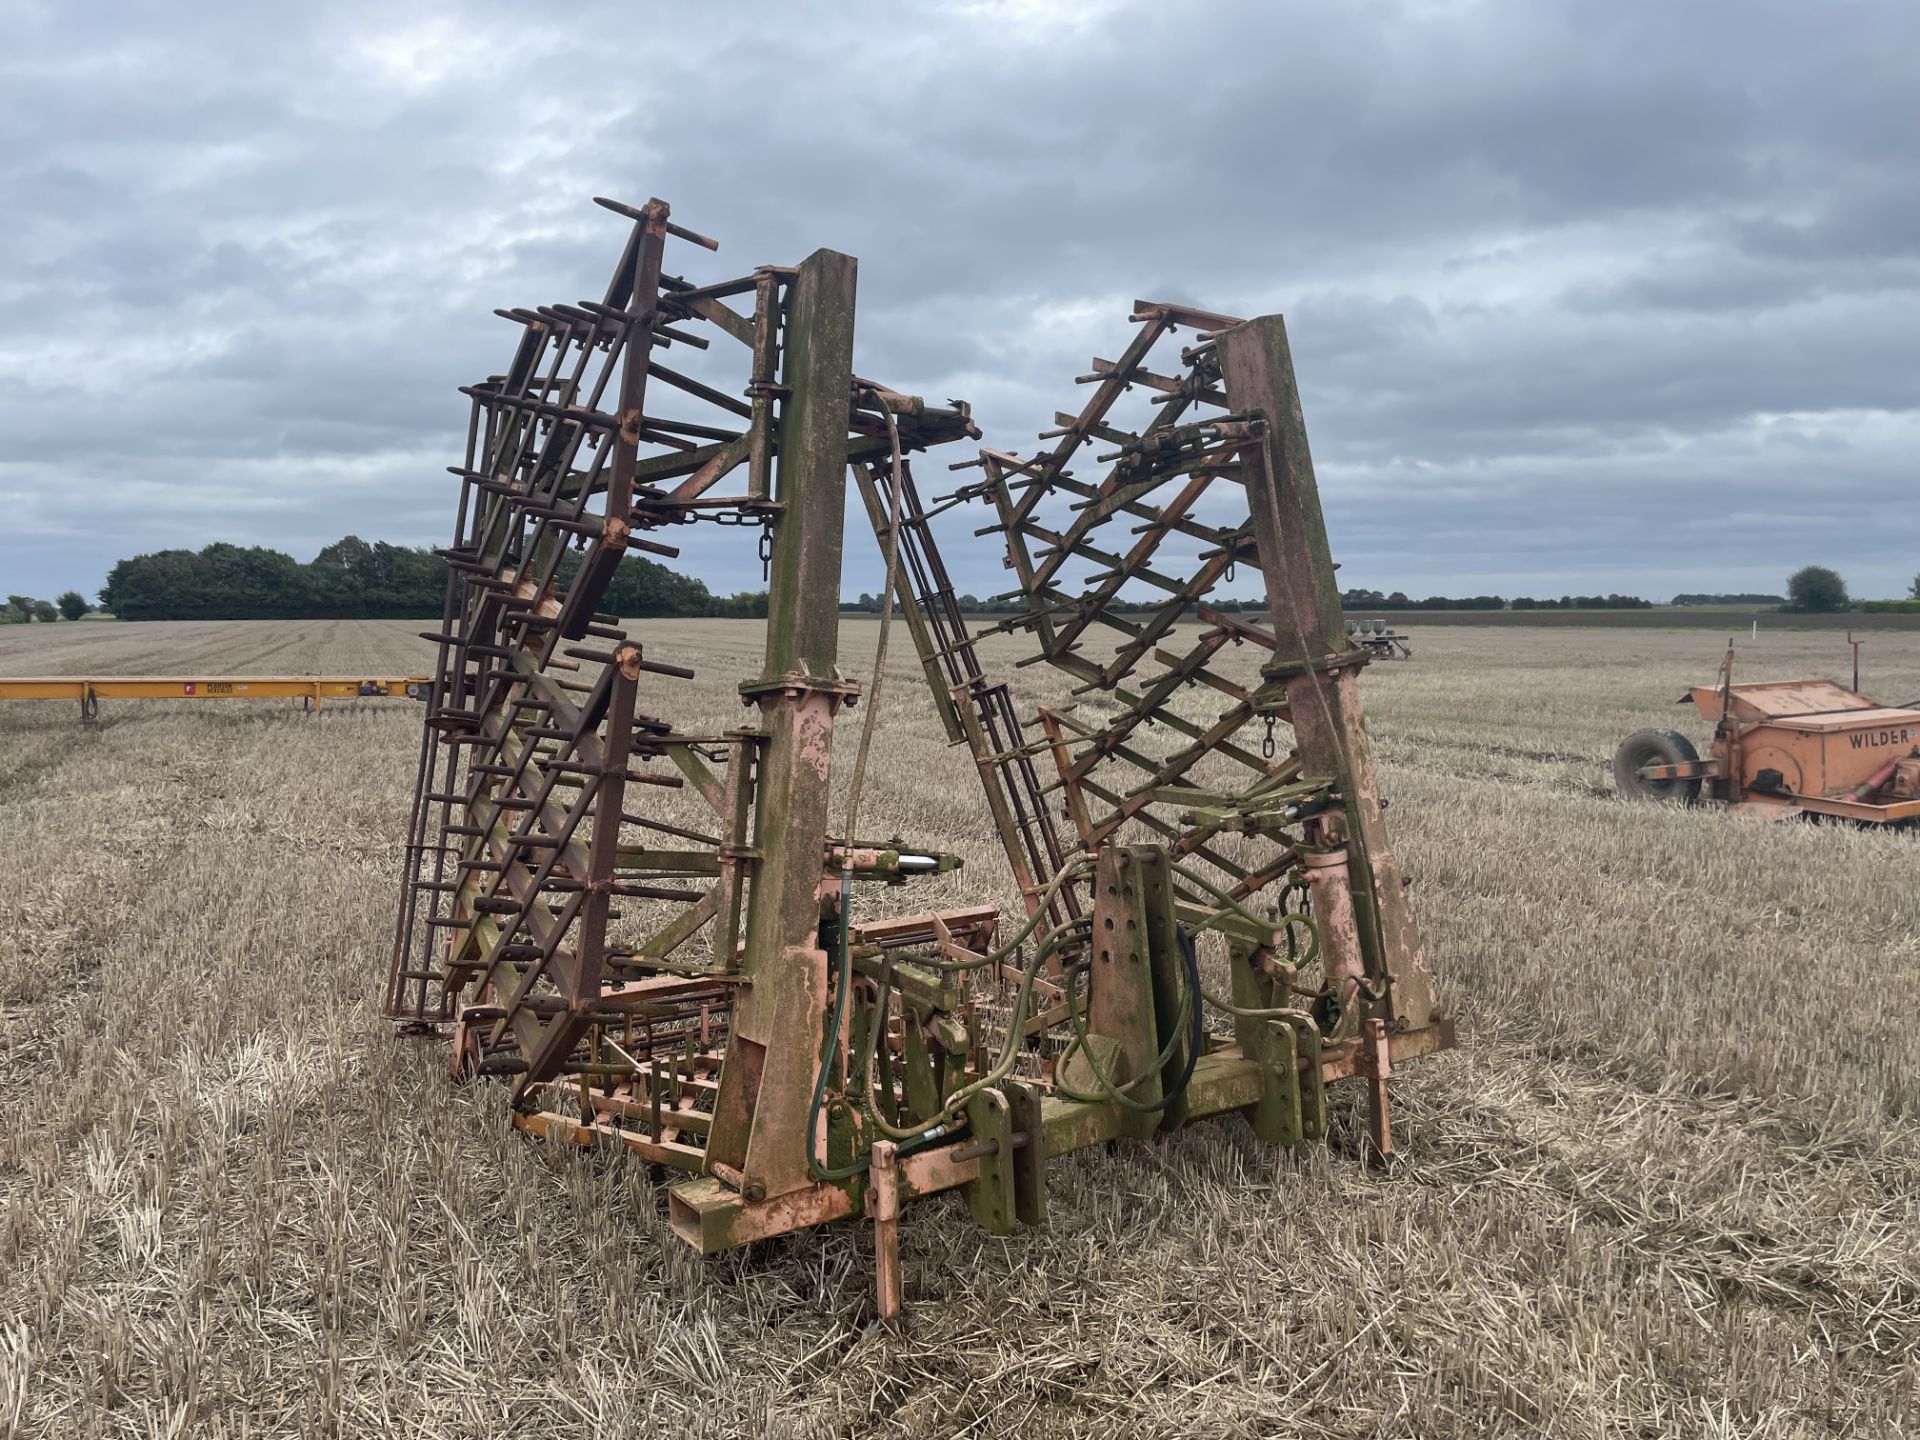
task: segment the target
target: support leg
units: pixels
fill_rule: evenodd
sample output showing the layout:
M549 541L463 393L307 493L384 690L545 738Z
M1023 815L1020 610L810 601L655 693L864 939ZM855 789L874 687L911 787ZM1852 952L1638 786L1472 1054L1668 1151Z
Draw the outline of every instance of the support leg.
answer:
M1392 1070L1386 1023L1375 1017L1366 1021L1363 1033L1362 1061L1369 1088L1369 1163L1385 1164L1391 1161L1393 1153L1388 1087L1388 1078Z
M903 1292L899 1253L899 1201L897 1147L894 1142L881 1140L872 1145L867 1207L874 1224L877 1313L881 1321L896 1319L903 1309Z

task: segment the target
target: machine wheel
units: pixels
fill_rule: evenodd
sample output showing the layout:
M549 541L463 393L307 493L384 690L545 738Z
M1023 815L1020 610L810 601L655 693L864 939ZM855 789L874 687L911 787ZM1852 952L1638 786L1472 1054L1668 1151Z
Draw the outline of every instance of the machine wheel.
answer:
M1618 792L1628 798L1658 800L1679 800L1690 805L1696 801L1701 787L1701 779L1646 780L1637 773L1641 767L1651 764L1677 764L1695 762L1699 757L1693 744L1681 733L1666 730L1646 729L1630 734L1617 748L1613 763L1613 772Z

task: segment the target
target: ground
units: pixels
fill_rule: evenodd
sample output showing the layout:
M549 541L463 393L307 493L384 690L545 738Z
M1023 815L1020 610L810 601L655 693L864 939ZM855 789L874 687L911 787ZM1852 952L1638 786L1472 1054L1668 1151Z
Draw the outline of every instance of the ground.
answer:
M1349 1100L1328 1148L1277 1155L1236 1119L1052 1162L1051 1228L988 1239L950 1196L908 1210L903 1227L909 1329L870 1332L869 1236L850 1224L702 1262L671 1237L645 1169L623 1158L560 1151L512 1132L498 1087L450 1085L437 1044L395 1036L377 1017L420 714L409 701L347 702L310 717L283 701L111 702L92 728L59 703L0 708L0 829L10 881L0 899L0 1072L11 1082L0 1133L0 1435L1236 1435L1886 1436L1920 1424L1920 1034L1912 1023L1920 949L1919 837L1619 802L1607 770L1617 738L1649 723L1701 731L1677 696L1714 676L1726 635L1704 630L1414 628L1418 660L1372 667L1363 679L1395 843L1462 1045L1395 1078L1400 1168L1365 1169ZM0 673L410 671L427 661L418 623L282 623L25 627L0 632ZM946 745L906 658L893 665L866 806L875 827L962 852L969 864L939 901L1010 896L969 764ZM758 653L751 621L643 624L650 655L694 664L716 714ZM1840 637L1763 628L1740 646L1742 678L1846 675ZM1920 633L1871 637L1862 688L1890 702L1920 697ZM866 673L874 625L850 622L841 663Z

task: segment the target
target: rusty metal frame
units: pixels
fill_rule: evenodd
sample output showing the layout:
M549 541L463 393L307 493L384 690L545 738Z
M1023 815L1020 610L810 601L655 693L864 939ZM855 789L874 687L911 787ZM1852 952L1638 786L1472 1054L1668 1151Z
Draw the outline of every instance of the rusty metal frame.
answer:
M1307 895L1325 953L1316 1005L1331 1034L1355 1046L1368 1017L1408 1034L1435 1021L1433 987L1385 834L1355 682L1368 653L1350 641L1339 603L1283 322L1277 315L1248 321L1142 300L1130 317L1140 327L1118 362L1097 359L1079 381L1094 388L1079 413L1057 415L1052 449L1029 459L987 448L972 462L985 476L955 497L990 504L1019 588L996 599L1017 612L997 628L1033 635L1041 660L1078 681L1075 696L1100 696L1107 704L1095 719L1044 706L1037 713L1064 813L1088 854L1128 836L1152 837L1176 858L1206 869L1232 900ZM1242 562L1258 566L1268 600L1268 625L1257 625L1205 603ZM1257 687L1236 682L1212 663L1224 648L1248 643L1269 653ZM1157 414L1138 433L1117 428L1111 415L1131 387L1152 391ZM1175 878L1182 919L1197 922L1217 907L1195 878ZM1201 547L1179 575L1155 560L1176 535ZM1118 614L1111 604L1129 589L1162 597L1139 616ZM1010 857L1036 849L1036 837L1018 823L1000 826ZM1154 352L1183 327L1197 334L1167 365ZM1112 656L1095 659L1086 648L1097 629L1120 637ZM1197 691L1228 703L1201 719L1187 697ZM1106 470L1097 481L1076 477L1070 467L1089 457ZM1077 591L1064 583L1076 562L1091 572ZM1147 748L1143 735L1172 734L1178 743ZM1259 936L1237 934L1229 942L1259 951ZM1273 736L1282 724L1293 734L1283 754ZM1190 777L1209 766L1218 777L1201 786ZM967 735L987 775L985 746ZM1265 726L1257 754L1248 731ZM1049 512L1070 503L1064 522Z
M714 244L674 225L658 199L637 209L602 200L632 226L602 303L499 312L522 329L509 369L474 387L449 585L411 821L385 1013L409 1029L452 1029L455 1072L510 1075L520 1128L569 1143L618 1145L687 1174L668 1193L673 1228L703 1253L862 1212L874 1220L883 1314L899 1307L898 1214L915 1197L961 1188L978 1223L997 1233L1044 1221L1047 1156L1235 1111L1276 1144L1324 1136L1327 1084L1357 1077L1369 1086L1372 1150L1392 1153L1386 1082L1397 1063L1450 1045L1385 833L1355 682L1365 654L1347 643L1283 324L1142 303L1121 360L1093 362L1090 397L1035 458L981 449L981 480L928 506L912 476L912 454L978 433L964 404L930 405L853 374L856 262L832 251L705 285L663 271L667 238ZM856 915L851 884L952 869L954 858L834 832L829 808L832 731L861 695L838 656L842 533L849 473L884 549L897 543L904 617L949 741L969 748L1026 913L1016 926L991 909ZM753 721L720 734L681 732L668 717L674 684L693 672L660 659L600 606L626 552L677 553L648 535L703 520L764 527L770 589L764 665L739 691ZM988 674L933 534L940 515L984 502L1018 583L1004 629L1030 636L1084 698L1021 717L1009 687ZM743 347L739 395L661 363L654 352L726 341ZM1264 626L1208 603L1239 565L1258 566L1269 599ZM1133 388L1153 392L1159 412L1135 432L1119 428L1115 405ZM1251 645L1267 662L1251 684L1217 663L1227 647ZM1225 949L1226 996L1203 980L1202 942ZM662 388L707 414L672 418L651 398ZM1173 360L1153 354L1181 329L1199 333ZM1159 602L1125 616L1113 604L1145 590ZM1105 473L1083 480L1070 467L1090 454Z
M861 879L897 879L905 863L896 850L826 840L826 749L834 713L859 692L834 671L837 615L817 597L837 594L844 470L902 442L911 448L976 433L962 408L931 407L851 375L854 261L833 251L704 286L661 272L667 237L716 246L670 222L664 201L636 209L601 200L633 225L603 301L497 312L522 328L508 371L464 389L472 408L447 592L416 786L384 1012L410 1029L453 1025L455 1073L509 1075L527 1125L556 1103L682 1169L738 1166L775 1191L805 1182L805 1150L790 1096L809 1082L818 1054L792 1025L794 969L761 962L817 943L822 866L847 862ZM642 680L690 680L691 669L646 658L617 618L597 610L625 552L679 553L645 533L700 521L764 527L773 577L765 671L741 692L759 719L719 735L686 733L638 708ZM745 348L743 400L652 359L654 350L708 347L717 340ZM693 792L712 812L697 825L632 800L636 790ZM650 384L718 413L667 420L649 409ZM716 492L734 472L745 481L733 494ZM751 315L727 304L751 296Z

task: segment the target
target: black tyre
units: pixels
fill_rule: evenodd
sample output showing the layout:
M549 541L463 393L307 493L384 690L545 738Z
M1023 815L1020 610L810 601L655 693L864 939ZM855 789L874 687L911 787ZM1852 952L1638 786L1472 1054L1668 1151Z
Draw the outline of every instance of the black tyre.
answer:
M1696 762L1699 757L1693 744L1681 733L1666 730L1646 729L1630 734L1617 748L1613 763L1613 772L1618 792L1628 798L1656 800L1678 800L1691 805L1696 801L1701 787L1700 777L1651 781L1638 774L1641 767L1653 764L1669 765Z

